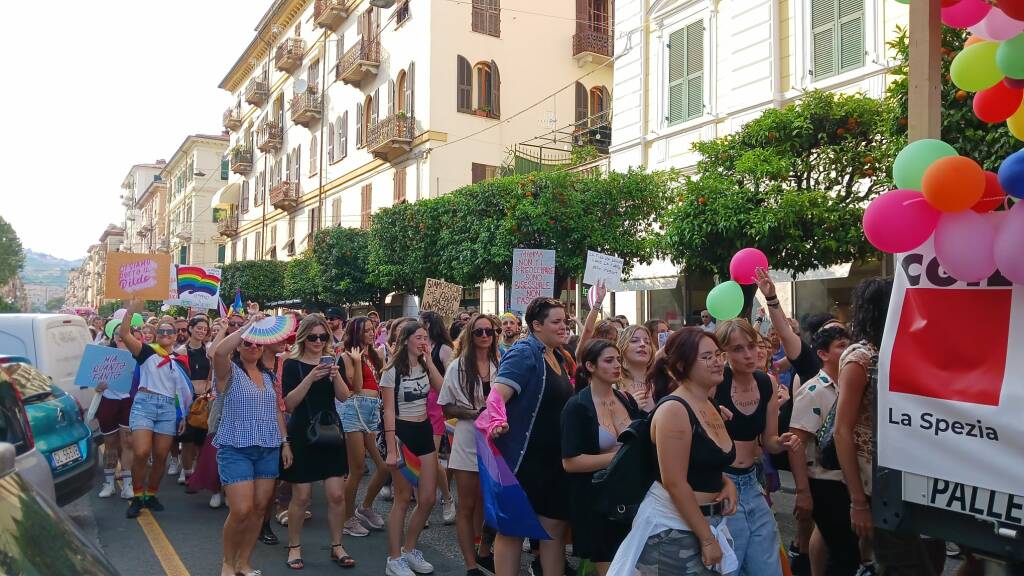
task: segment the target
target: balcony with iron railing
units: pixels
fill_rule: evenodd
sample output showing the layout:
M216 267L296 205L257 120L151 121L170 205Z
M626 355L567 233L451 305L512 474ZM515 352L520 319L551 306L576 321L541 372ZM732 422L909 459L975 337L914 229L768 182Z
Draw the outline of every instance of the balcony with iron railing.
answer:
M266 102L269 95L269 86L265 76L251 78L246 86L244 93L244 100L249 104L255 106L261 106Z
M232 131L236 131L240 129L242 125L242 118L240 109L236 107L230 107L223 112L223 127L228 130Z
M354 2L351 0L316 0L314 7L314 13L313 17L314 23L318 27L330 30L336 30L350 14Z
M336 66L336 79L349 84L358 85L365 76L376 74L380 66L380 42L375 40L371 41L360 39L355 45L346 52Z
M217 230L219 235L225 237L232 237L236 235L238 231L239 221L239 214L236 205L232 205L228 208L217 209Z
M291 74L301 65L305 51L305 42L300 38L295 37L286 39L276 48L274 58L275 64L275 68L280 71Z
M267 153L275 153L279 151L283 144L283 132L281 123L271 120L266 120L259 125L256 134L256 147L261 151Z
M192 223L187 221L181 222L172 222L171 230L172 232L172 236L181 241L189 241L192 237Z
M614 39L611 27L600 25L582 30L573 35L573 56L577 62L581 66L587 63L604 64L614 56Z
M271 188L269 194L269 202L274 208L286 211L294 208L297 204L299 199L298 182L283 180Z
M414 118L402 112L398 112L383 119L369 128L367 139L367 148L375 157L390 161L404 154L409 151L414 136L415 128Z
M294 93L291 102L291 119L294 123L308 128L310 124L320 119L322 115L321 106L321 99L317 85L310 84L305 91Z
M247 145L238 145L231 149L229 153L229 166L232 172L241 175L246 175L251 171L253 162L253 156L252 149Z

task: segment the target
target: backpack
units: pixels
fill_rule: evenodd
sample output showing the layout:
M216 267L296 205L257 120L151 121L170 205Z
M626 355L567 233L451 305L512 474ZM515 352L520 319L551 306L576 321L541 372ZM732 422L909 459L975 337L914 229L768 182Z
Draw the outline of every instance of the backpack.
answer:
M643 418L633 421L630 426L619 435L618 439L622 444L608 467L593 474L592 486L595 497L594 506L598 513L613 521L631 525L638 509L657 476L657 460L651 435L651 421L658 408L664 403L671 401L683 402L680 398L670 395L660 400L650 414Z

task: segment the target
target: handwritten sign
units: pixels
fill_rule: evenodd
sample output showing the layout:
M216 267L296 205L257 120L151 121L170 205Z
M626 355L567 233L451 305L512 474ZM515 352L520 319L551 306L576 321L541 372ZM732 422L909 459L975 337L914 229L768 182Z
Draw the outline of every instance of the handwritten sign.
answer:
M163 300L167 298L169 291L170 256L166 254L144 254L113 252L107 254L104 297L108 299L126 299L137 298L151 300Z
M610 255L588 250L586 265L583 281L584 284L594 285L599 281L603 280L608 291L612 292L621 290L621 278L623 266L623 259Z
M434 279L428 278L425 287L420 307L420 311L434 311L447 319L452 319L462 299L463 290L462 286Z
M552 297L554 292L555 250L531 249L514 249L513 259L512 282L510 297L510 308L514 311L524 312L531 301L538 297Z
M178 296L177 300L183 305L202 310L216 309L218 305L221 276L221 270L216 268L206 268L198 266L192 266L178 265L175 271L176 284Z
M102 382L106 382L110 390L123 393L129 393L132 385L132 378L136 363L130 352L120 349L107 346L88 344L85 348L83 355L75 380L75 385L94 388Z

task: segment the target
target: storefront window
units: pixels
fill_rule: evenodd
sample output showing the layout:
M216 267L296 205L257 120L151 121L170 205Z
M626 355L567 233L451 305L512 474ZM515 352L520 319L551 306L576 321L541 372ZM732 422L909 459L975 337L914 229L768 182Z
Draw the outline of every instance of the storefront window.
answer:
M872 259L864 262L854 263L850 268L848 276L818 280L800 280L795 283L794 305L797 318L802 319L809 314L830 313L845 323L849 321L853 290L863 279L883 275L883 262L879 259Z

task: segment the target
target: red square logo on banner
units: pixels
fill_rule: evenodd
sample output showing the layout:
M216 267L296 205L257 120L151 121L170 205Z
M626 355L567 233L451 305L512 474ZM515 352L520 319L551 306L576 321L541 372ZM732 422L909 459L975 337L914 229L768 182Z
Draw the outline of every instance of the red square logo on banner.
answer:
M952 401L998 406L1005 369L1012 297L1011 289L960 289L908 288L905 294L896 337L893 345L889 387L889 391Z

